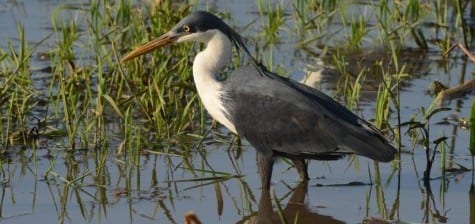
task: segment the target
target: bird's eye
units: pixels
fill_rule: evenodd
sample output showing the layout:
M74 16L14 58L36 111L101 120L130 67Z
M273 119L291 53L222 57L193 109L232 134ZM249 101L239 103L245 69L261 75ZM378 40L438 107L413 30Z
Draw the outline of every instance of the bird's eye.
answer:
M188 31L189 33L191 29L190 28L188 25L184 25L182 28L183 31L188 33Z

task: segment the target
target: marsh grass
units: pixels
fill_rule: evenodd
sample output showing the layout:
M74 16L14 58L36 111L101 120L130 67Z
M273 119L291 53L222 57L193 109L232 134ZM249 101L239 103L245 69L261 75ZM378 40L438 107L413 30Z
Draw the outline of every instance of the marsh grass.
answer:
M32 172L43 177L51 185L51 195L59 195L59 223L68 220L67 206L74 197L84 218L88 218L92 212L85 209L85 201L93 201L104 207L96 212L101 215L106 209L108 189L111 185L123 189L128 200L140 194L141 180L140 162L144 156L157 163L158 158L166 157L164 164L156 165L169 170L169 184L192 183L185 191L210 185L214 185L219 214L223 213L223 199L227 194L227 181L238 181L247 201L246 207L250 210L256 201L251 188L243 181L236 161L242 153L240 141L215 126L204 110L195 92L190 70L193 57L200 48L197 44L175 45L141 57L126 64L119 64L121 56L135 47L160 35L195 8L191 5L165 1L144 8L127 0L109 1L92 0L88 3L60 5L51 16L52 34L32 45L27 40L23 25L18 25L18 42L7 41L6 49L0 49L0 145L2 154L19 152L22 161L30 161L23 149L33 149L35 162L39 139L44 138L54 142L48 149L49 167L40 174L35 167ZM294 1L290 6L285 2L272 3L260 0L256 3L260 23L251 23L260 31L254 38L256 43L250 45L265 65L282 75L288 75L288 63L275 60L274 48L283 42L281 34L285 32L296 48L305 49L304 59L310 61L315 57L326 57L341 75L337 87L337 96L349 108L358 113L362 94L373 83L372 91L376 92L374 121L377 126L394 135L400 150L403 137L409 137L426 152L427 167L423 179L429 180L431 167L440 148L443 171L446 163L444 133L435 138L430 123L432 115L446 112L444 108L431 107L420 111L412 121L401 120L401 100L399 90L419 72L400 56L409 46L425 52L430 51L447 58L452 57L447 53L454 40L468 44L469 32L463 18L466 7L460 0L455 3L455 22L451 18L449 1L436 1L433 5L413 0L369 2L351 5L344 1ZM46 43L52 47L47 53L50 63L51 73L47 90L38 90L33 85L31 60L40 45ZM377 76L370 76L363 67L357 74L350 71L349 52L363 52L377 48L388 54L389 60L378 60L367 66L377 71ZM229 157L235 172L224 172L212 167L208 161L206 145L228 143ZM390 208L387 203L378 164L374 164L378 212L387 219L396 217L398 206L398 197ZM111 157L116 159L122 177L114 184L107 177L107 164ZM172 173L178 170L188 173L193 178L175 179ZM470 152L474 156L473 125L474 109L472 109ZM98 192L95 196L85 190L84 186L93 186ZM10 174L2 172L3 180L8 182ZM396 116L397 123L391 122L391 116ZM87 158L93 158L91 164L87 164ZM156 184L155 175L149 181ZM400 163L394 166L395 171L400 168ZM47 105L44 111L37 108ZM0 158L1 164L9 162ZM169 209L161 203L161 209ZM58 163L64 159L64 166Z
M285 23L283 6L282 2L277 4L272 3L268 0L266 6L263 0L258 0L258 8L260 17L265 18L265 22L263 22L261 26L263 29L263 35L267 43L277 43L280 39L279 31L284 23Z
M148 124L146 128L152 128L163 137L172 138L175 133L184 134L190 129L204 126L202 110L192 90L189 69L190 60L189 53L194 50L191 45L176 46L162 51L173 51L174 56L158 52L118 68L117 60L121 53L158 35L189 12L190 8L186 6L179 6L176 13L171 13L171 7L177 7L167 0L157 8L146 10L132 7L128 1L106 2L93 1L87 5L81 6L81 12L85 14L81 21L60 19L61 10L72 10L73 7L59 7L53 15L52 22L57 47L51 52L52 72L53 76L50 87L50 95L54 106L52 110L56 116L64 115L66 132L73 149L81 130L89 130L93 127L101 127L105 110L112 110L118 118L125 119L126 111L130 116L139 114ZM276 38L284 23L282 3L271 6L259 1L259 11L262 17L267 17L263 36L271 39ZM359 46L369 33L369 29L375 29L366 26L367 22L360 17L350 23L351 33L347 43L351 46ZM312 30L329 21L324 20L315 25L316 17L312 17L312 7L305 7L304 2L297 2L295 8L298 9L295 19L300 21L304 30ZM16 64L18 74L29 75L29 62L28 45L21 40L19 54L10 59ZM413 1L408 1L405 13L398 13L407 20L419 21L419 10ZM344 93L351 96L348 102L352 103L358 99L358 84L363 74L359 74L357 79L342 85L354 90ZM395 15L389 14L387 2L383 1L380 5L380 24L391 24ZM309 3L309 5L326 9L333 9L339 6L343 7L339 1L325 1L321 4ZM24 99L23 103L14 103L10 100L10 105L25 105L29 95L13 95L20 99ZM88 146L89 136L79 136L82 140L81 147ZM21 108L10 108L9 114L29 109ZM34 93L33 89L13 92L14 94L25 93ZM29 76L24 76L19 82L28 82ZM78 47L86 47L83 52L77 52ZM338 60L335 64L345 64L345 61ZM341 14L342 18L348 17L343 10ZM7 79L5 84L9 84L14 79ZM388 29L389 26L382 26L382 30ZM130 43L129 47L119 44ZM1 60L5 63L7 55ZM98 123L93 126L91 120ZM384 33L394 33L388 30ZM444 16L439 16L441 21ZM344 67L341 72L345 73Z
M470 119L470 143L469 148L472 158L475 156L475 100L473 100L471 108Z
M470 142L469 149L472 159L472 186L473 184L473 177L475 170L475 100L473 100L471 108L470 121Z
M91 197L82 188L86 185L96 186L99 194L91 198L94 202L107 203L105 187L111 183L106 179L105 165L110 158L110 138L123 138L115 153L124 161L130 172L136 171L144 148L182 154L177 147L170 146L164 147L156 143L156 139L161 139L168 144L180 144L175 139L200 128L209 122L200 122L202 108L198 103L190 79L188 54L195 49L190 45L170 49L182 56L183 60L176 61L172 54L160 54L152 60L148 57L123 67L118 66L121 55L135 46L157 36L189 12L189 7L178 8L179 14L173 13L171 0L157 8L146 10L134 8L126 1L111 2L107 1L92 1L88 4L66 5L57 8L52 15L52 38L48 39L55 46L48 54L51 61L51 78L47 92L40 93L48 96L47 101L49 105L41 127L35 129L40 137L51 139L67 137L63 145L59 142L51 145L50 167L42 174L48 182L62 181L64 187L59 192L59 223L68 220L67 208L71 197L76 198L85 219L90 215L84 208L85 204L83 197ZM9 52L1 51L0 101L4 102L0 108L7 116L1 117L0 128L0 138L3 153L7 148L15 149L19 146L35 148L37 143L29 144L31 127L37 123L30 123L30 112L35 110L38 91L31 86L31 75L30 58L35 52L37 46L30 47L25 38L24 32L20 25L18 49L9 42ZM74 156L83 152L85 157L93 156L94 165L90 171L82 172ZM68 158L65 173L58 163L58 157L62 154ZM111 132L110 120L118 119L121 127L117 131ZM128 192L135 188L130 177L123 183ZM53 129L65 131L59 135L47 131ZM140 176L139 172L128 177ZM145 30L150 33L143 36ZM46 41L45 37L38 45Z
M32 142L31 131L27 123L27 114L33 107L34 97L38 92L31 86L30 67L30 58L36 49L44 40L39 41L39 43L31 47L28 46L25 35L24 27L20 23L17 27L20 45L20 49L15 49L12 42L7 42L9 53L2 51L4 54L1 61L0 60L2 69L0 73L1 82L0 83L0 110L5 111L6 116L0 117L0 128L2 129L0 136L2 151L17 144L26 145L30 146Z
M431 175L431 171L435 158L436 153L437 155L437 150L441 144L445 144L447 137L444 135L436 139L432 140L431 138L430 128L431 124L430 119L435 115L442 112L450 110L450 108L440 108L428 107L430 108L421 107L421 113L422 119L419 121L416 120L407 122L401 124L401 126L409 126L408 131L410 131L414 129L418 129L421 133L421 135L416 135L421 137L421 139L415 139L419 141L425 151L426 161L426 168L423 176L423 180L428 182L431 178L430 173Z

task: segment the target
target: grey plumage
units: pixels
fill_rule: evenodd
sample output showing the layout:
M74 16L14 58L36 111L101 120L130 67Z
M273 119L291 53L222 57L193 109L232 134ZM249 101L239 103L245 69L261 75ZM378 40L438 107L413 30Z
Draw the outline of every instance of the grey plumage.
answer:
M278 76L266 71L267 76L260 76L254 67L245 66L234 71L224 83L224 105L230 113L230 118L236 126L237 131L262 153L272 153L268 150L272 150L277 154L295 158L311 159L332 158L341 154L355 153L380 161L389 161L393 159L396 150L382 134L371 124L360 118L326 95L315 89L311 88L292 80Z
M183 19L168 32L157 38L137 48L125 56L122 63L157 48L173 43L191 41L205 43L207 47L196 55L193 67L193 77L199 94L204 106L213 117L232 131L248 140L257 150L257 160L263 188L269 191L274 157L281 156L291 158L302 180L308 179L306 159L336 159L349 153L353 153L386 162L392 160L396 153L396 149L376 128L321 92L292 80L277 75L269 71L252 56L239 35L217 17L207 12L199 11L191 14ZM217 79L216 75L221 72L231 60L233 46L250 59L251 65L240 67L223 79Z

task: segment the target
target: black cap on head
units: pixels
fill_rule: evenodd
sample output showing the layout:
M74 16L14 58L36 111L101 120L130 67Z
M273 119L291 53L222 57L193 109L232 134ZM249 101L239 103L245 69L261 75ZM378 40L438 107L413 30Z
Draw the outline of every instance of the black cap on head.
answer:
M204 11L197 11L193 12L181 20L172 30L178 32L183 31L183 28L186 27L190 28L189 32L193 33L198 32L205 32L209 30L215 29L219 30L227 35L232 31L230 27L219 18L211 13Z
M254 64L261 74L265 76L266 70L250 53L241 36L228 26L226 23L216 16L208 12L204 11L195 11L190 14L184 18L176 25L171 30L177 33L181 33L185 32L190 33L206 32L206 31L215 29L220 31L226 35L231 41L234 45L238 51L238 54L242 50L251 60L252 64Z

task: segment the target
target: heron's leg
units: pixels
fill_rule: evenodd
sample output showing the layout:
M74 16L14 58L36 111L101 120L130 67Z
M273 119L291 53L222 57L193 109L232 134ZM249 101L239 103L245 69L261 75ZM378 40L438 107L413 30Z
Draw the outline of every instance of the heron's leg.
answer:
M288 201L286 208L285 207L284 211L288 210L292 210L293 207L296 210L298 210L305 206L305 199L307 195L308 183L309 182L302 181L295 187L293 192L291 196Z
M274 161L273 157L271 153L267 154L259 152L257 152L257 156L256 157L258 169L259 173L261 177L262 189L268 191L270 190L270 186L272 174L273 165Z
M306 160L302 159L292 159L292 163L293 162L298 173L301 181L308 181L309 179L308 173L307 170L307 165L308 165Z

